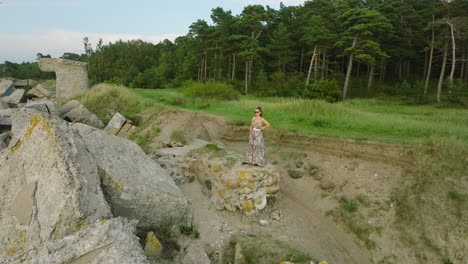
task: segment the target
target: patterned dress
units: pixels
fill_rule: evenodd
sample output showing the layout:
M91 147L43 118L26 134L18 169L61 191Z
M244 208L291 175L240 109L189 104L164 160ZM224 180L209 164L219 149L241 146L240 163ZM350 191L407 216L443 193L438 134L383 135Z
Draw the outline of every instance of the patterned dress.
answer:
M253 123L252 133L249 137L249 147L248 152L246 156L246 163L252 164L260 166L265 166L265 148L264 141L261 128L262 128L262 121L258 122Z

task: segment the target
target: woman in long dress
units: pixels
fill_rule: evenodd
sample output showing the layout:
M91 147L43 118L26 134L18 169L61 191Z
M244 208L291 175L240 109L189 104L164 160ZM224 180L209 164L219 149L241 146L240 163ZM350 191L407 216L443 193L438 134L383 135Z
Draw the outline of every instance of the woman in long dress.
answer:
M249 133L249 147L245 163L247 163L259 166L265 166L266 162L265 161L265 148L263 136L262 131L270 126L269 122L265 120L262 116L262 110L260 106L255 109L255 115L252 119L250 128Z

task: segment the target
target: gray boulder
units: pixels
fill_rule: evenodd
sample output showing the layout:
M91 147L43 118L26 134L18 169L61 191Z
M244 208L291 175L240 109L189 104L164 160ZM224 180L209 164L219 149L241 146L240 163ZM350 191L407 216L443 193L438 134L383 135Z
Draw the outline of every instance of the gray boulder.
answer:
M3 97L2 100L9 104L11 106L16 106L21 102L22 102L24 97L25 91L24 89L16 89L11 95Z
M76 123L81 123L86 124L93 127L102 129L104 126L103 122L95 115L91 112L77 100L72 100L63 105L60 109L60 117L68 121Z
M138 237L135 236L135 232L136 220L130 221L124 218L115 218L108 220L102 220L82 229L71 235L58 240L48 241L23 253L6 258L6 263L15 264L39 264L46 263L65 264L69 263L80 264L108 264L121 263L144 264L149 263L144 253L139 244Z
M95 162L107 200L111 205L114 216L120 216L139 220L138 227L143 232L171 221L177 223L183 221L187 208L187 200L183 194L165 170L144 153L142 149L132 141L109 134L106 132L78 123L71 126L74 133L81 138L87 151L91 157L95 157Z
M103 195L99 180L93 166L96 158L87 156L84 147L81 141L75 139L66 122L52 115L35 114L30 117L22 135L13 145L10 141L10 148L0 151L0 259L25 252L48 240L61 239L78 231L84 227L99 220L112 217L110 209Z
M52 95L52 92L45 86L41 84L38 84L33 88L28 91L27 95L31 97L37 97L39 98L48 97Z

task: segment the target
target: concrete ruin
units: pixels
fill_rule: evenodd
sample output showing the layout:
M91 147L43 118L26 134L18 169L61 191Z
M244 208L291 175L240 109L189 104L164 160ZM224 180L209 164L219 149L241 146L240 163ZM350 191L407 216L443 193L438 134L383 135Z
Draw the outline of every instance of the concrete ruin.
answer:
M43 58L39 60L39 67L42 71L49 72L56 72L56 93L57 99L59 103L63 103L69 99L74 98L83 94L89 89L88 80L87 67L87 63L63 59Z

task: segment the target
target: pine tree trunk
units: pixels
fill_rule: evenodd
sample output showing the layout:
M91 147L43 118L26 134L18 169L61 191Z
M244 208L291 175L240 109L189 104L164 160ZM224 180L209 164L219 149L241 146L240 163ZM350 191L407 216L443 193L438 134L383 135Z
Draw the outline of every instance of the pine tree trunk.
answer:
M456 46L454 32L454 28L452 24L448 22L447 23L450 27L451 32L452 50L452 64L451 71L449 76L450 86L454 85L453 84L453 79L456 66Z
M440 98L442 89L443 79L444 79L447 56L448 45L449 44L445 43L443 59L442 66L439 79L437 90L437 102L440 102Z
M229 58L228 65L228 69L226 77L227 80L231 79L231 75L230 77L231 71L231 67L232 59L230 55L228 56Z
M314 81L318 80L317 79L318 71L318 67L320 55L320 53L319 51L315 57L315 61L313 65L314 65Z
M384 80L386 68L385 66L385 62L383 61L382 60L380 67L380 72L379 81L383 82Z
M356 45L357 39L357 35L356 35L353 40L352 47L352 51L349 58L348 67L347 71L344 85L343 90L343 100L345 100L347 96L348 87L352 69L352 65L354 54L354 49Z
M411 64L411 60L408 60L406 63L406 77L409 77L410 75L410 71L411 73L410 68Z
M312 57L311 56L311 61L309 67L308 73L306 81L306 85L308 85L310 81L311 72L312 70L313 64L316 54L317 45L315 45Z
M429 81L431 74L433 57L434 47L435 36L434 27L432 27L432 32L431 45L429 59L427 72L424 89L424 94L427 94L428 87ZM433 14L433 22L435 21L435 17Z
M369 75L368 84L367 86L369 96L370 94L372 85L374 77L375 66L373 63L370 68Z

